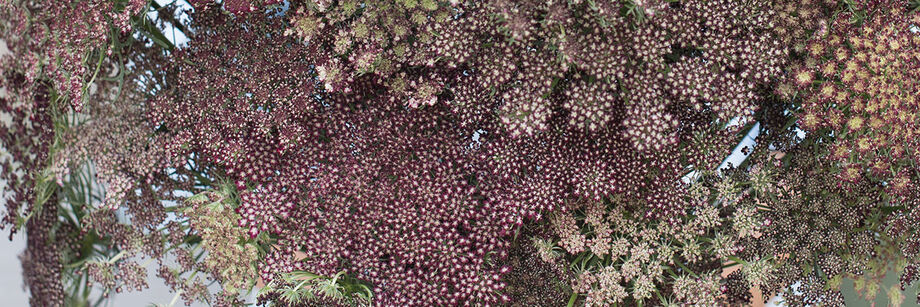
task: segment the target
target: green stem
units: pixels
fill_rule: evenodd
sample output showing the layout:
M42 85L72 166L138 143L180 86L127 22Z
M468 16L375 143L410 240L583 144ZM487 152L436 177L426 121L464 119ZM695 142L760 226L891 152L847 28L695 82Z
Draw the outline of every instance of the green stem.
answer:
M96 67L92 76L88 81L85 86L86 87L83 91L87 93L88 93L89 89L91 85L96 79L100 70L101 70L101 66L105 58L105 51L101 50L99 52L99 59L98 59ZM85 99L87 98L82 98Z
M691 270L685 265L681 262L679 261L675 261L676 264L686 271L691 275L696 278L700 278L699 277L696 273Z
M578 296L578 293L574 291L573 292L571 295L567 304L567 307L573 307L575 303Z
M178 299L183 292L182 288L181 290L180 288L173 297L170 302L168 306L173 307L171 306L175 306L175 305L178 300Z
M112 264L119 260L125 255L127 254L125 250L123 250L121 251L113 257L108 260L107 263Z

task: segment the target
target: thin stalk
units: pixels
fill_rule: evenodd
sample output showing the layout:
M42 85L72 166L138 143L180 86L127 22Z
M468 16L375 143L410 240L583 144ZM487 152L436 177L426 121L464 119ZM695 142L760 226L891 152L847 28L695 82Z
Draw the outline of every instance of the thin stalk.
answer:
M567 304L567 307L573 307L575 303L578 296L578 293L574 291L573 292L570 297Z

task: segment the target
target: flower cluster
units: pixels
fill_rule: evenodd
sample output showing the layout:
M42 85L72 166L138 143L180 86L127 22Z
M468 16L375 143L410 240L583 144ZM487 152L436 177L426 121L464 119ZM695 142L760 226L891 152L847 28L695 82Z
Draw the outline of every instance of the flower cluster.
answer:
M916 152L920 147L917 129L919 122L920 102L917 98L920 65L915 56L920 50L920 39L911 29L920 25L920 14L902 14L896 11L865 20L863 25L852 25L844 18L837 18L827 33L812 40L805 47L805 60L793 76L795 83L804 89L800 126L810 131L828 129L836 133L829 157L841 166L840 179L844 182L857 183L865 178L888 181L887 192L894 195L905 194L917 178L911 174L919 161ZM888 12L882 3L871 11Z
M238 14L242 14L251 13L273 5L281 4L282 0L229 0L222 3L224 9L231 13ZM193 6L200 9L205 6L213 5L217 5L216 1L208 0L190 0L189 3Z
M730 256L741 250L741 240L746 236L732 227L743 222L727 213L742 209L733 205L716 206L704 205L697 207L693 215L676 222L647 223L633 217L630 209L638 205L635 200L617 199L612 202L600 201L587 201L575 206L576 211L555 213L551 220L551 227L560 247L565 251L565 258L571 259L581 273L570 280L576 293L584 294L586 306L607 306L611 304L634 304L653 301L656 296L668 297L682 304L714 305L734 301L748 301L749 295L746 288L735 296L725 296L721 289L720 271L723 263L727 263ZM745 278L758 280L764 278L763 272L757 265L745 265L743 269ZM716 233L716 239L700 240L699 235Z
M31 296L29 301L31 306L62 306L65 299L64 281L62 271L64 270L61 261L61 251L57 244L53 227L58 217L53 207L55 199L51 198L51 203L46 203L46 207L33 211L34 214L26 224L27 244L25 251L19 256L22 263L24 284L28 286Z
M434 58L441 56L451 56L434 51L450 48L466 48L471 46L459 37L451 37L445 32L441 38L436 36L453 25L449 22L456 13L455 3L433 0L409 1L322 1L294 2L288 15L290 26L283 35L292 36L319 47L315 65L325 89L329 92L350 92L356 77L367 74L379 80L385 80L393 95L392 99L397 100L414 108L435 103L442 88L440 68L434 67ZM471 53L453 55L459 60L467 59ZM465 25L468 29L476 25Z
M252 288L254 281L252 277L257 275L255 263L258 259L258 254L255 246L246 242L240 243L239 240L247 237L244 229L238 226L239 215L235 213L232 206L230 188L225 188L226 191L212 192L187 199L188 207L184 210L183 215L187 216L191 226L191 230L201 237L201 247L209 253L204 258L201 270L209 273L220 283L224 296L235 297Z
M520 240L513 245L509 251L509 256L504 264L512 269L503 279L509 284L504 290L510 298L512 306L551 306L564 304L569 298L567 291L570 272L562 259L551 255L555 254L552 246L540 245L540 239ZM530 237L539 237L536 233L526 235Z
M52 114L54 94L47 83L31 84L20 70L4 70L0 78L0 116L8 118L0 125L0 146L3 150L0 160L0 180L5 184L0 191L4 212L0 228L10 227L10 240L17 231L25 228L27 237L27 248L20 258L22 263L24 284L32 294L30 304L38 306L61 305L64 300L61 255L54 229L57 219L57 196L49 191L51 185L46 173L41 173L50 158L55 134L55 126ZM0 54L0 60L9 61L8 57Z
M4 39L16 61L12 63L5 61L0 67L11 69L15 65L24 73L28 83L35 82L46 78L54 81L52 85L63 96L68 96L74 109L79 111L87 98L83 96L90 90L88 86L97 76L100 64L107 54L112 52L112 41L132 30L132 17L147 5L145 1L135 0L117 2L101 0L79 1L4 1L0 8L0 16L4 20L0 36Z
M258 301L282 306L368 304L381 306L482 305L743 305L781 293L789 305L844 304L839 289L844 278L854 279L866 298L875 297L881 277L892 262L902 274L901 285L886 290L895 301L903 299L898 290L920 280L920 199L918 169L918 14L906 0L842 2L822 0L460 1L193 0L188 10L152 1L11 1L0 4L0 47L8 45L13 57L0 55L0 135L4 212L2 227L26 228L29 246L22 258L34 305L82 304L101 291L81 291L81 287L100 287L103 295L146 288L147 266L136 261L149 257L157 276L188 303L203 301L220 307L245 304L239 294L260 287ZM169 26L189 40L175 45L162 32ZM222 293L210 293L207 281L218 282Z
M815 138L807 137L779 160L772 153L752 158L759 164L754 168L759 172L764 172L766 168L773 169L767 180L755 179L764 175L751 174L750 182L762 182L751 186L750 193L761 196L749 200L741 199L740 204L752 212L736 212L736 226L750 225L737 230L750 234L739 242L744 248L734 254L750 261L740 270L747 285L758 286L765 293L782 293L787 303L793 306L805 306L821 302L843 304L843 297L840 293L840 283L843 278L870 280L874 283L880 282L881 278L872 267L887 267L899 252L882 252L898 240L884 234L881 225L871 222L873 216L885 216L887 202L881 186L866 182L845 187L840 185L835 172L834 161L820 158L811 153L826 151L828 145L817 143ZM752 217L760 220L752 223L744 222ZM774 164L781 164L781 169L774 169ZM801 270L811 266L816 270Z
M818 246L825 247L847 240L846 253L819 253L817 262L828 276L848 274L861 283L878 287L881 278L874 268L895 262L918 263L916 225L911 219L918 211L916 203L918 148L916 128L919 123L917 97L919 76L916 55L920 50L920 40L915 31L920 22L920 15L904 1L879 1L846 4L847 12L821 26L811 39L797 47L798 62L790 68L789 80L801 95L801 108L797 123L815 139L806 138L806 143L816 143L813 149L829 161L806 163L819 166L820 173L812 173L788 179L793 181L787 184L803 188L786 188L802 194L791 199L809 199L805 202L797 200L795 207L813 208L818 202L824 204L815 209L814 226L802 229L802 221L786 221L791 218L800 219L809 215L798 211L773 220L778 222L775 236L782 234L781 240L790 241L787 233L795 228L822 235L810 235L814 242L801 242L803 253ZM902 274L902 287L909 285L912 266L908 266ZM826 288L820 278L813 276L807 279L818 283L808 289ZM816 295L801 298L802 303L814 302L822 296ZM881 224L867 223L870 216L880 216ZM875 291L866 291L868 299L874 297ZM843 229L866 229L862 231L839 231ZM823 238L829 243L818 243Z
M52 114L52 93L47 86L29 86L25 77L20 71L9 70L0 77L0 86L3 92L0 98L0 112L10 120L0 125L0 144L4 150L1 160L3 170L0 179L5 182L2 199L5 207L5 213L1 224L3 228L14 226L10 238L22 225L21 217L38 210L35 205L40 197L49 197L49 195L37 195L35 187L41 182L47 180L41 172L49 159L55 132Z
M330 276L343 271L374 286L376 303L404 305L455 304L461 302L497 303L504 300L499 291L505 287L500 277L508 270L486 259L506 257L507 238L521 221L522 211L535 212L522 204L494 204L492 187L481 182L487 171L483 152L468 149L469 142L443 105L412 110L390 103L392 95L377 89L382 87L372 75L359 78L349 85L350 91L328 93L311 74L319 75L312 49L278 33L282 28L271 25L282 20L255 16L228 17L216 11L195 12L196 26L214 30L194 37L187 48L177 51L178 62L170 68L183 77L150 102L149 118L160 129L164 147L181 149L178 155L201 155L201 162L226 170L225 176L239 188L239 224L251 237L268 236L274 246L259 262L260 277L268 282L287 272L304 271ZM293 256L303 252L303 260Z

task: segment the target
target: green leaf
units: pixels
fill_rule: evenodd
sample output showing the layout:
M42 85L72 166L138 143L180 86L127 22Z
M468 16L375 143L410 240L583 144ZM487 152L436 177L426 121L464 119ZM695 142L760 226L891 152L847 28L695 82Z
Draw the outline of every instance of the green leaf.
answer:
M143 20L139 15L131 19L133 27L138 30L138 32L151 40L158 45L167 50L171 50L175 48L174 44L155 26L155 23L145 16Z
M727 259L734 261L743 265L747 265L747 262L735 256L726 256Z

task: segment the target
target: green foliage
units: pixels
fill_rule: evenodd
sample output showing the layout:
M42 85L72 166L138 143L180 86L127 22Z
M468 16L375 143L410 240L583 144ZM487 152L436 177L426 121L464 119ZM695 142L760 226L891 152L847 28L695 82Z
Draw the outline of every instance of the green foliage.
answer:
M322 300L329 300L351 306L370 306L373 301L373 292L369 286L361 281L349 276L343 271L331 276L324 276L302 271L296 271L283 274L281 279L272 281L259 291L259 295L273 294L278 295L283 301L293 305Z

